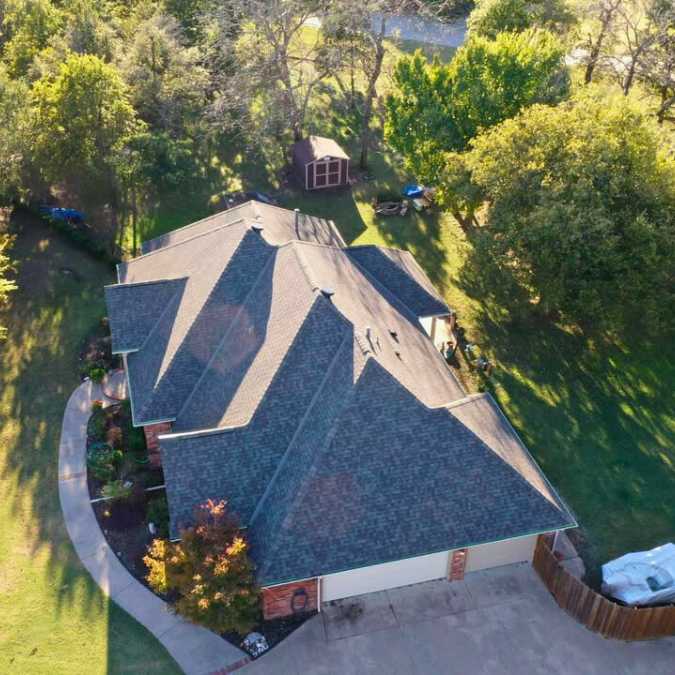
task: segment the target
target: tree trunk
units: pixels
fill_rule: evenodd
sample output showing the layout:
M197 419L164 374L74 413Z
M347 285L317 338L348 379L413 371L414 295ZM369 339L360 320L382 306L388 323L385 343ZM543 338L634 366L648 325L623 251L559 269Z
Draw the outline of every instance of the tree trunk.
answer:
M370 142L370 125L373 113L373 106L376 93L376 88L377 82L381 73L385 51L383 42L386 32L386 19L383 13L381 20L379 33L375 37L375 59L369 80L364 103L361 133L361 139L360 168L364 170L368 168L368 153Z
M131 208L132 230L132 256L135 257L137 253L138 238L137 237L137 207L136 192L133 187L131 190Z
M659 124L663 124L665 120L667 112L675 103L675 95L669 96L667 91L668 90L664 89L661 94L661 104L657 113L657 120Z

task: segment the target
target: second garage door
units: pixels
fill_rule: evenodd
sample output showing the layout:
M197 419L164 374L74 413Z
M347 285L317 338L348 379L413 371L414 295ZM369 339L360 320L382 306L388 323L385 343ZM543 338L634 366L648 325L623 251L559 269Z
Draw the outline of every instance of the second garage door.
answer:
M334 600L361 594L447 577L449 554L448 551L387 563L372 566L324 576L321 580L321 601Z

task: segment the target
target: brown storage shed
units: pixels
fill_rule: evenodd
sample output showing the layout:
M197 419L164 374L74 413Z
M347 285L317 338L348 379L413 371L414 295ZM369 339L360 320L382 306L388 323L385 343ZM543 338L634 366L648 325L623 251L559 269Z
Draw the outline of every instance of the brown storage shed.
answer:
M349 157L345 152L334 140L317 136L311 136L294 144L292 148L293 165L299 180L306 190L310 190L343 186L349 184Z

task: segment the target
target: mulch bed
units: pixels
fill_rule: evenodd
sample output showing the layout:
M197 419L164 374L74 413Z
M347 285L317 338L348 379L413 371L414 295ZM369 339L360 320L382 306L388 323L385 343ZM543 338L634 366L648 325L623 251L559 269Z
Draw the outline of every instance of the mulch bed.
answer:
M146 519L148 502L157 497L161 491L146 492L137 492L134 498L122 501L102 501L91 504L98 522L110 546L129 573L152 592L145 578L147 571L143 559L150 544L156 535L149 534ZM94 412L89 421L87 437L87 448L99 440L91 433L102 418L106 431L115 425L123 430L122 447L128 448L128 434L131 428L128 409L124 404L116 404ZM253 630L263 634L271 648L278 644L317 612L310 612L284 618L260 622ZM148 464L135 464L134 453L125 450L125 461L120 470L120 476L144 487L162 485L164 481L162 469L154 469ZM98 498L104 483L88 475L89 494L92 499ZM236 633L226 633L221 636L232 644L239 648L244 637ZM170 598L154 593L166 601Z
M127 570L139 581L147 586L145 579L147 571L142 560L153 538L148 529L145 520L146 505L148 501L147 497L134 503L126 502L113 503L109 502L100 502L92 504L98 522L110 546Z

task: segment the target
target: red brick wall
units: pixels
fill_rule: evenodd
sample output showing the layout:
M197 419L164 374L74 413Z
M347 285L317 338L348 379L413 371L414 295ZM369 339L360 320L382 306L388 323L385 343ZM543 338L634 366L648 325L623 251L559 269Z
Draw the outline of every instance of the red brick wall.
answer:
M171 422L161 422L163 423L154 424L142 427L144 430L150 463L155 467L159 467L161 462L160 457L158 436L164 434L171 432Z
M318 579L309 579L307 580L262 589L263 613L265 619L271 619L291 615L296 611L313 611L317 609L318 599Z
M467 548L454 550L450 561L449 580L452 581L458 581L463 580L466 565L467 553Z

